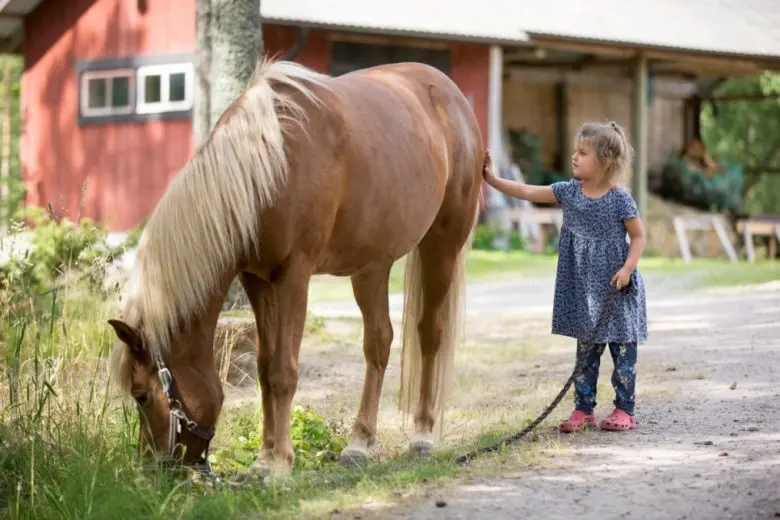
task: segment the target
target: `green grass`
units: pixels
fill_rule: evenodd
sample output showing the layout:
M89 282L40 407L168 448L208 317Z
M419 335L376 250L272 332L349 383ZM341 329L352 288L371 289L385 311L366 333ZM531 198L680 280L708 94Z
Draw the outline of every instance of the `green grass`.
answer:
M557 256L533 254L521 251L513 251L509 252L497 251L472 250L469 255L467 266L467 278L469 282L493 279L509 275L525 275L529 276L554 275L557 260ZM351 284L348 277L317 276L313 279L310 288L309 301L315 303L353 299ZM389 289L391 293L399 293L403 291L403 282L405 259L401 259L394 264L390 274Z
M74 405L67 410L69 400L44 387L33 391L35 405L13 415L14 422L3 437L0 449L0 518L19 519L42 519L184 518L189 519L262 518L286 518L303 513L325 517L334 510L354 507L369 499L373 502L394 499L400 494L413 495L425 484L441 483L464 471L453 462L461 450L440 453L428 459L415 459L403 454L356 469L342 468L335 462L320 465L315 469L295 470L289 480L273 483L250 479L239 483L210 485L194 483L186 476L141 464L137 457L135 412L129 408L110 406L107 394L93 391L90 397L69 402ZM465 449L492 442L522 425L486 433ZM521 460L526 465L540 453L535 446L526 445ZM518 459L518 454L507 451L499 455L502 460ZM477 466L495 459L476 461Z
M465 473L493 472L508 461L521 466L544 463L541 449L550 447L552 441L522 443L519 449L476 461L472 467L460 468L453 461L454 456L476 445L484 445L523 426L522 420L504 422L503 417L516 418L518 409L538 410L557 389L558 379L541 384L529 378L525 388L510 377L519 359L539 353L512 340L499 350L494 343L467 351L473 370L462 376L455 388L462 403L467 395L479 401L462 408L477 416L465 424L479 423L488 433L465 435L461 445L427 460L410 460L393 444L363 470L341 469L330 456L343 444L343 432L310 417L296 430L296 449L309 451L289 481L280 487L252 481L239 486L205 486L141 464L137 455L137 414L134 408L115 398L106 381L106 358L114 336L104 321L117 310L101 300L53 293L47 303L32 310L0 311L0 518L4 519L223 518L287 518L300 515L327 516L337 509L345 510L370 500L375 503L415 494ZM780 279L780 262L733 263L699 259L690 264L662 258L646 258L640 266L644 272L686 277L707 285L748 284ZM515 276L554 276L556 257L517 252L474 251L469 255L468 282ZM257 448L256 416L248 418L239 410L226 410L214 442L215 466L228 471L244 468L252 459ZM349 279L325 279L312 289L322 297L352 299ZM394 293L402 289L403 262L393 267L390 286ZM322 319L308 317L307 335L319 334L325 329ZM499 385L504 379L519 389L514 393ZM608 392L608 378L600 382L600 391ZM522 401L514 394L522 390ZM490 398L490 407L481 402Z
M293 478L282 487L251 481L237 487L226 485L212 487L192 483L189 479L142 464L137 453L137 413L134 406L116 397L106 378L106 358L114 338L104 320L114 312L112 306L95 301L61 298L51 300L51 311L2 316L0 346L0 519L220 518L287 518L301 514L326 516L334 510L355 507L368 500L373 502L413 495L428 485L440 483L466 470L457 467L452 458L471 446L461 446L427 460L410 460L402 450L392 448L362 470L340 469L333 456L344 442L344 432L310 418L297 427L293 417L293 439L302 464L293 471ZM226 409L214 441L215 468L230 471L244 469L257 452L256 410L248 414ZM491 460L531 461L539 452L536 444L476 463L489 465ZM479 444L522 425L500 424L483 436L474 433L471 442ZM320 320L313 319L310 327L321 328ZM323 445L332 452L323 457Z
M780 279L780 262L761 261L751 264L744 261L734 264L726 260L712 259L695 259L688 265L679 258L651 257L641 259L640 270L649 274L667 273L674 276L686 276L700 286L717 286L761 283ZM467 283L521 276L554 276L557 263L557 255L535 254L522 251L514 251L508 252L496 251L472 250L469 256L467 268ZM312 280L310 291L310 302L315 303L349 300L353 298L351 284L349 278L320 276ZM391 293L401 293L403 289L404 259L395 263L391 272L389 287Z

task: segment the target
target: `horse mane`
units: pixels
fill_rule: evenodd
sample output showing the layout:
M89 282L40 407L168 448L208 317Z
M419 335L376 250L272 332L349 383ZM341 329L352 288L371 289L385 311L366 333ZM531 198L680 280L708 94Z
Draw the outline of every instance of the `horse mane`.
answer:
M288 164L284 149L284 136L291 124L301 123L307 115L292 97L297 92L315 102L319 102L306 83L321 85L327 76L297 64L263 58L258 63L244 93L232 104L180 172L171 182L145 226L135 261L127 282L123 318L129 325L142 328L146 347L162 354L167 353L181 326L188 326L192 319L204 310L226 270L259 245L258 222L260 212L272 204L280 188L286 180ZM132 362L127 346L119 341L112 354L111 369L120 387L129 390ZM280 91L279 86L290 87Z

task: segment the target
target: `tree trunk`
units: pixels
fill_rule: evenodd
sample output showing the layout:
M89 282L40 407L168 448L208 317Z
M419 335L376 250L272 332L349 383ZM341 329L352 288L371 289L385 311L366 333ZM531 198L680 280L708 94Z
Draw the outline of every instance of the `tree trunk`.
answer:
M199 145L208 134L211 127L210 120L210 82L211 60L211 43L210 32L212 11L211 10L211 0L196 0L196 48L195 71L195 100L193 114L193 137L195 146Z
M2 137L2 151L0 154L0 228L4 228L8 225L10 217L10 174L11 140L12 85L13 81L12 74L12 63L10 57L4 55L3 60L3 75L2 79L3 89L2 116L2 129L0 130Z
M262 52L262 32L260 20L260 0L196 0L197 64L196 104L193 126L195 143L200 143L230 104L244 91Z

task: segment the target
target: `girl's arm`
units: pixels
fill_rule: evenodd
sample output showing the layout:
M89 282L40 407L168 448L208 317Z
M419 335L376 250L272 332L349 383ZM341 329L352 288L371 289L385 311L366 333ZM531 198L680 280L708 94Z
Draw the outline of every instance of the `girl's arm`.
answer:
M520 182L512 181L496 177L493 173L492 168L492 160L489 154L486 152L483 169L483 177L487 183L499 191L515 198L522 199L537 203L558 203L551 186L538 186L530 185Z
M630 238L630 245L626 260L623 268L629 272L633 272L636 268L646 245L645 235L642 220L638 217L634 217L624 221L627 232Z

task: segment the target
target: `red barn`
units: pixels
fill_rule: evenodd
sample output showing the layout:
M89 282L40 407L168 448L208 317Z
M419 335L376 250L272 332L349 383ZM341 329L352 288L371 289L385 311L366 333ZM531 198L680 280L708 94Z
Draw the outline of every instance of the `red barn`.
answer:
M647 60L653 60L654 78L677 75L689 81L721 76L739 65L744 73L775 67L780 60L779 9L758 0L711 4L704 14L683 8L677 0L629 3L629 6L605 0L600 7L574 0L550 0L542 6L530 1L393 0L372 5L364 0L262 0L263 36L266 53L285 55L322 72L337 74L387 61L422 61L438 67L450 75L471 101L491 149L500 149L503 111L524 99L520 112L547 128L562 142L555 144L558 158L566 156L562 137L577 114L572 105L567 112L553 103L561 95L538 82L555 81L549 88L575 102L559 84L572 84L573 73L602 74L603 70L619 70L621 80L649 82ZM104 222L110 230L125 231L149 215L171 179L186 162L193 148L191 120L194 101L195 0L0 0L0 42L7 51L23 53L25 65L22 82L22 174L27 186L27 204L51 205L71 218L84 214ZM545 71L522 84L540 94L503 97L501 89L519 79L509 72ZM647 111L632 109L633 131L647 125ZM637 138L640 171L646 144ZM671 19L676 27L698 27L691 31L666 29ZM710 30L728 20L729 30Z
M193 148L191 120L194 94L195 0L167 0L163 2L143 0L30 0L8 2L0 13L0 21L19 17L24 37L20 47L25 63L21 92L24 127L21 152L28 204L42 205L51 204L69 216L86 215L104 222L112 231L127 230L149 215L169 182L187 160ZM424 47L380 46L331 38L332 34L320 29L306 33L306 42L294 59L322 72L338 73L365 65L396 59L432 62L449 72L474 102L481 121L485 126L487 103L487 46L455 42ZM282 54L294 47L301 34L293 27L269 24L263 27L265 50L271 54Z

